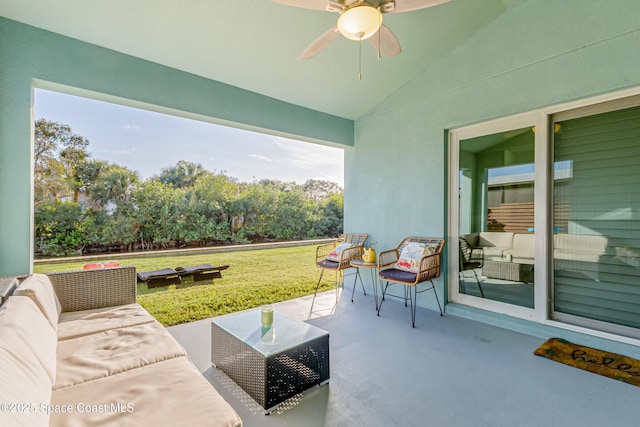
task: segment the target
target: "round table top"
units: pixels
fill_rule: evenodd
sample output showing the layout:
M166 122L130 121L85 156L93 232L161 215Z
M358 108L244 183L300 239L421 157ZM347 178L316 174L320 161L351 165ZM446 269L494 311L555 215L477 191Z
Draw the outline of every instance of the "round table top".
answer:
M353 259L350 261L350 265L354 267L361 268L377 268L377 263L373 262L365 262L364 260L360 259Z

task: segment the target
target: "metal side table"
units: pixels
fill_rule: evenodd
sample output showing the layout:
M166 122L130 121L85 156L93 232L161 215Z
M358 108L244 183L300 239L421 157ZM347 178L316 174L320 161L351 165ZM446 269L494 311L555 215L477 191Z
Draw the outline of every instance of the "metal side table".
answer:
M356 276L354 280L354 284L352 292L352 303L353 301L353 296L358 278L359 278L365 295L364 286L360 272L361 268L365 269L369 269L371 276L371 281L373 289L375 302L376 312L378 309L378 285L379 281L377 277L377 263L373 263L367 262L361 259L354 259L350 261L350 266L356 269Z

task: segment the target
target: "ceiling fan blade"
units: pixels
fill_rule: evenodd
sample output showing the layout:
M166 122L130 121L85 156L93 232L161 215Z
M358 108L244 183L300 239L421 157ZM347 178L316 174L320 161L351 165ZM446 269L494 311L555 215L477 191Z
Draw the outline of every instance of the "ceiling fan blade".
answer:
M395 7L387 13L397 13L410 11L422 9L431 7L448 2L449 0L395 0ZM384 11L384 7L380 8Z
M375 33L368 39L375 49L385 56L391 58L399 54L402 50L398 40L388 27L382 24L377 33Z
M325 11L329 10L328 7L331 3L340 3L336 1L322 0L271 0L271 1L282 4L297 7ZM340 6L340 4L337 5Z
M300 56L300 59L310 59L318 53L325 48L337 38L340 34L337 26L334 26L328 30L311 43Z

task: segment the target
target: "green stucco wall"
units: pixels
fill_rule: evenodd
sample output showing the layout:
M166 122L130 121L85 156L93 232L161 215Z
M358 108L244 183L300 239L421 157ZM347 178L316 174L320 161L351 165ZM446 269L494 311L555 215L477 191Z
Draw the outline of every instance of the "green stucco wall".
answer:
M31 112L33 87L57 88L114 102L123 102L152 109L285 136L289 136L308 141L343 146L353 146L354 125L352 121L297 106L227 85L28 26L0 17L0 276L30 273L32 252L31 234L32 224L32 160L31 149L32 120Z
M441 61L432 65L414 80L400 89L356 122L355 150L345 154L345 229L351 232L368 232L379 250L395 247L404 236L446 236L447 142L442 133L449 129L578 99L640 85L640 0L520 0ZM418 298L419 305L435 308L435 298L427 293ZM443 279L438 279L436 287L440 295L446 295Z

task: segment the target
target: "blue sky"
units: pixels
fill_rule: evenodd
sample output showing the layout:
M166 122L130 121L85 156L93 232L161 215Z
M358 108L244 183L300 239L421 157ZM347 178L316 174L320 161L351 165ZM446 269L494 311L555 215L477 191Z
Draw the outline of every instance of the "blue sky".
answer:
M90 140L89 150L91 158L105 160L138 171L144 179L160 173L161 169L175 165L177 161L182 160L198 163L210 171L221 171L244 182L267 178L302 183L308 179L322 179L336 182L343 187L343 149L329 147L172 116L39 89L35 91L34 112L36 119L43 117L49 120L69 125L74 132Z

